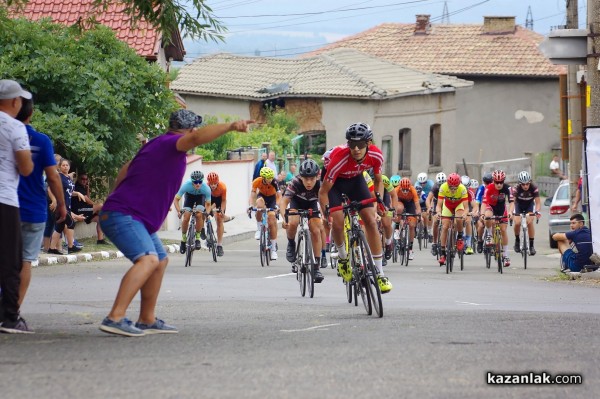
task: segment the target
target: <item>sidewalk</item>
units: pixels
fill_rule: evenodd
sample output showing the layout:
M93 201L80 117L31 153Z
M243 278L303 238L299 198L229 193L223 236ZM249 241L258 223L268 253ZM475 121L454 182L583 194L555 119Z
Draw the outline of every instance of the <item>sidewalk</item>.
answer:
M122 258L123 254L117 249L87 253L84 248L82 252L76 254L66 255L56 255L40 253L38 262L34 262L32 266L42 266L58 264L77 263L108 259ZM254 237L254 233L256 230L256 222L253 216L252 220L245 214L233 216L233 219L224 224L223 244L228 244ZM179 242L181 239L181 230L175 231L159 231L158 235L163 241L174 241ZM163 244L167 253L179 253L179 244ZM203 249L206 250L206 245L203 245Z

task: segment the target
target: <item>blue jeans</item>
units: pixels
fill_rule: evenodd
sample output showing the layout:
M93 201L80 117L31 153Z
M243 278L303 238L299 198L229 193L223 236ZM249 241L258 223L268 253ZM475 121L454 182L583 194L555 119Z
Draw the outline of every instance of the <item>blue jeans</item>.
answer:
M103 232L110 240L128 259L134 263L142 256L151 255L157 256L160 262L167 257L162 242L156 233L149 233L143 223L134 219L129 215L123 214L119 212L101 211L99 215L99 222Z
M21 222L21 232L23 244L23 260L27 262L33 262L37 260L42 242L46 222L38 223Z

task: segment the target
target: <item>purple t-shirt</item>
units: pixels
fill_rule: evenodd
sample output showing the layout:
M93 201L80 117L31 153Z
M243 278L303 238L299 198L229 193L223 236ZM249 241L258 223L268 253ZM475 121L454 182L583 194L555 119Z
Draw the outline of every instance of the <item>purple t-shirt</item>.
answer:
M183 135L170 132L157 137L144 145L130 163L126 176L118 186L108 197L103 207L103 211L114 211L129 215L143 223L150 234L154 233L159 230L169 211L170 207L181 184L186 169L186 152L179 151L176 147L177 140Z

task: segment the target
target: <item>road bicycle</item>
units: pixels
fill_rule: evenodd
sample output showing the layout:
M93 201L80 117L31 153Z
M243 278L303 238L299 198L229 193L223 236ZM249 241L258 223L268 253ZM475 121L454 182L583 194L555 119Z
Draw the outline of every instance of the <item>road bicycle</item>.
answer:
M213 212L206 212L206 209L203 213L205 220L205 224L206 238L207 246L212 255L213 261L217 263L217 241L215 233L212 224L212 218ZM220 212L220 210L216 210L216 212Z
M527 258L529 254L529 248L528 225L532 222L528 220L527 216L532 216L536 217L536 225L540 220L535 216L539 215L539 212L528 212L524 211L520 213L521 220L522 240L520 244L520 250L521 254L524 264L524 269L527 269ZM512 227L513 222L511 219L510 224ZM519 215L518 213L513 215Z
M423 248L427 248L428 242L428 232L427 227L424 222L423 218L419 215L416 227L416 234L415 234L418 242L419 248L419 250L422 250Z
M309 219L313 216L319 216L319 211L313 212L313 209L303 210L299 210L291 212L286 208L285 215L286 224L288 221L288 216L300 216L300 223L299 221L296 243L296 258L294 263L296 267L296 277L299 284L301 297L305 297L307 289L310 298L314 298L314 289L315 285L314 276L314 268L316 263L313 251L313 247L309 225Z
M499 273L503 274L502 249L502 234L500 224L505 222L506 216L492 216L490 217L484 217L484 220L493 220L494 222L493 231L491 235L487 229L484 234L484 254L487 268L491 268L491 259L494 258L497 263L498 271Z
M201 212L194 207L191 211L191 215L189 225L187 231L186 247L185 260L185 267L191 266L193 255L195 248L196 221L196 214ZM185 211L182 210L180 213L183 214Z
M409 217L416 217L420 220L420 215L418 214L402 213L400 216L400 227L397 236L399 238L394 237L394 247L397 252L400 263L402 265L408 266L410 249L410 226L407 219Z
M260 231L259 248L259 252L261 264L261 267L268 266L271 259L270 232L268 224L268 212L277 212L278 208L260 208L250 207L248 214L249 218L251 218L251 213L253 212L262 211L262 217Z
M358 294L360 294L363 304L368 315L373 315L373 309L378 317L383 317L383 308L380 289L377 279L378 274L374 264L373 258L364 233L360 225L358 213L362 206L375 202L377 198L371 198L360 201L350 201L346 195L342 194L343 204L327 210L331 213L340 210L344 211L344 218L348 220L349 229L346 231L348 236L349 250L348 254L352 271L352 278L350 282L346 283L346 290L349 303L354 300L355 306L358 306Z
M460 263L460 267L461 271L464 270L464 247L460 250L456 247L457 239L457 233L455 225L455 219L463 219L465 218L462 216L451 215L453 216L443 216L442 218L450 220L450 225L447 230L446 249L446 273L448 274L453 271L454 261L455 257L458 256ZM439 234L441 237L442 230L439 230Z

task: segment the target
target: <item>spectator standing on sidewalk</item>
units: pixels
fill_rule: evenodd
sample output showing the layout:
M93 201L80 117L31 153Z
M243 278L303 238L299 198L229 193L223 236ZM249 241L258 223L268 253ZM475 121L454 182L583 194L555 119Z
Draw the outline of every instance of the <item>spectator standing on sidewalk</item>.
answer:
M275 176L279 175L278 174L278 169L276 163L276 155L274 151L270 151L268 157L268 158L265 163L265 166L270 168L275 172Z
M96 204L90 197L89 178L87 173L82 173L77 176L77 180L75 184L74 191L83 195L83 200L77 195L72 197L72 212L77 215L83 216L87 225L92 222L96 222L97 244L108 244L104 239L104 235L98 222L97 212L102 208L102 204Z
M21 233L18 192L19 175L27 176L32 173L34 166L31 155L29 141L26 129L23 123L14 119L20 111L22 104L22 98L31 99L32 94L22 89L16 81L10 80L0 80L0 251L2 258L0 262L0 288L2 292L2 300L1 304L3 316L2 324L0 324L0 331L8 333L31 333L24 319L20 317L19 293L23 246Z
M47 198L47 217L44 231L43 236L43 242L42 247L44 252L47 254L50 248L52 234L54 230L54 227L56 222L55 217L55 213L57 205L57 200L48 184L47 179L45 183ZM55 153L54 156L56 173L60 180L60 175L58 175L58 165L63 156ZM62 182L61 184L60 190L62 193Z
M59 222L64 220L66 216L66 207L60 178L56 166L52 144L48 136L38 132L29 124L33 113L33 100L24 98L22 107L15 119L24 123L28 133L34 167L33 171L29 176L20 178L18 189L20 207L21 229L23 244L23 256L19 294L19 305L22 305L31 280L31 264L38 259L40 249L47 218L47 205L46 186L44 180L44 172L49 187L56 194L55 207Z
M156 316L155 311L157 300L168 259L162 243L156 234L168 213L185 173L187 151L200 145L210 142L230 131L246 132L251 121L238 121L231 123L210 125L198 128L202 123L202 118L189 110L177 110L170 115L168 132L151 140L140 148L134 159L124 165L118 174L113 192L109 195L100 214L100 224L105 234L133 264L123 277L114 303L108 315L101 323L100 328L104 332L128 336L141 336L154 333L178 333L177 328L167 324ZM138 292L142 293L138 320L135 324L125 317L127 309ZM143 206L139 206L139 198L148 199ZM147 184L149 178L154 184Z
M253 180L254 180L259 177L260 177L260 171L266 164L267 159L268 155L265 151L261 153L261 158L256 164L254 170L253 176Z

